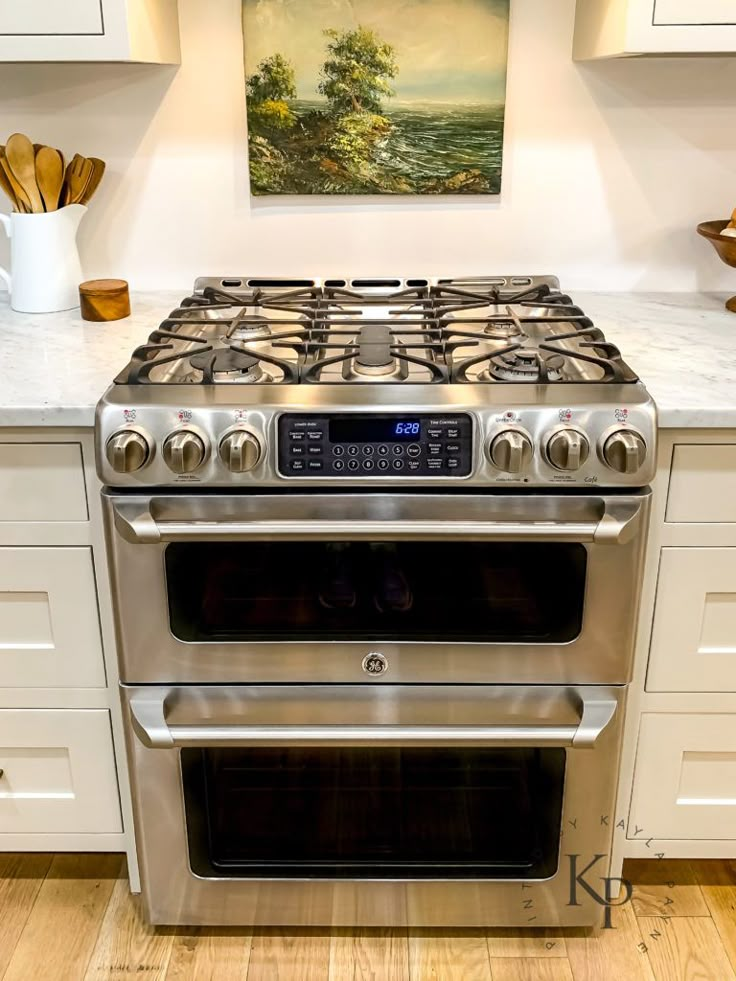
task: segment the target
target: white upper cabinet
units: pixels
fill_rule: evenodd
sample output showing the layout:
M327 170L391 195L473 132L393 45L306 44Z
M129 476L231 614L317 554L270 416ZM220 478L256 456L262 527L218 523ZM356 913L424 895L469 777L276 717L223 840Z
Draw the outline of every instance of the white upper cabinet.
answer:
M577 0L574 52L574 57L579 60L637 55L659 54L725 53L736 52L736 0Z
M180 59L177 0L42 0L0 0L0 62L73 62L84 61L177 64Z

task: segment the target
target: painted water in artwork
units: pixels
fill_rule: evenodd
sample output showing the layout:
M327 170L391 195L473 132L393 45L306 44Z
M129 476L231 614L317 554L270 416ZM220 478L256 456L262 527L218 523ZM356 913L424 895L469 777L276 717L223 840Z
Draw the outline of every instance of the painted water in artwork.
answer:
M251 192L257 195L280 194L499 194L501 183L510 0L243 0L243 16Z

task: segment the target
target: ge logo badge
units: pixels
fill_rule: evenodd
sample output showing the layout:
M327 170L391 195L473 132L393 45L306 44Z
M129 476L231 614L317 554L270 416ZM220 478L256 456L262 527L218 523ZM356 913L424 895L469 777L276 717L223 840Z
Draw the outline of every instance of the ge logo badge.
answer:
M388 663L384 655L380 653L370 653L362 660L362 667L365 673L375 676L383 674L388 669Z

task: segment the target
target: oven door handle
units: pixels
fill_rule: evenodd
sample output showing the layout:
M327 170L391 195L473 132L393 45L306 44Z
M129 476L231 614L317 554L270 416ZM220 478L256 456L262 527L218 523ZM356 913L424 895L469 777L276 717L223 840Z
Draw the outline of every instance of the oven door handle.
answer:
M170 725L167 720L167 699L171 693L153 690L131 696L130 709L133 730L142 744L150 749L164 749L225 746L313 746L378 747L503 746L566 747L576 749L592 748L616 714L617 702L612 698L588 696L579 697L579 721L577 725L491 725L487 726L373 725Z
M153 544L187 541L277 541L411 540L434 541L451 539L461 541L495 540L500 541L557 541L624 545L629 543L639 531L642 512L640 500L606 501L604 512L598 520L586 521L378 520L257 520L237 521L197 520L156 520L150 508L133 502L116 502L114 513L115 526L124 539L132 543Z

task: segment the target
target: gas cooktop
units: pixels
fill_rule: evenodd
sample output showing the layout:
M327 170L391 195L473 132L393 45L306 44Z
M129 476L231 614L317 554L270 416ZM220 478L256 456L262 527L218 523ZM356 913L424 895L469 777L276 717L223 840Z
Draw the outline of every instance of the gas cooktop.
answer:
M98 473L105 484L130 488L195 486L257 488L391 482L432 486L463 481L473 486L577 487L588 492L598 487L643 487L653 476L657 416L651 397L618 351L552 277L483 277L472 279L198 279L193 291L136 352L99 403L96 428Z
M194 294L183 301L139 349L115 382L128 385L175 384L449 384L637 382L636 377L614 346L551 277L413 280L318 280L198 279Z

